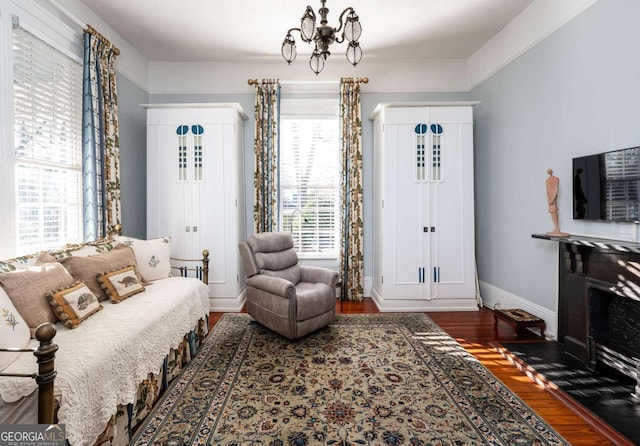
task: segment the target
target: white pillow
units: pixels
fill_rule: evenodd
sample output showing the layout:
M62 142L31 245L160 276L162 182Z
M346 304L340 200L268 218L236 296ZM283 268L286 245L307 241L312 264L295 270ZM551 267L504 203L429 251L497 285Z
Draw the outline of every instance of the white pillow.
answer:
M0 348L25 348L30 340L30 330L23 318L18 312L10 299L4 289L0 285ZM0 372L14 361L20 354L19 352L14 353L4 352L0 352Z
M148 240L143 240L130 237L120 236L115 236L115 241L131 247L135 256L138 269L144 281L148 282L169 277L171 273L170 257L171 241L171 237L165 237Z

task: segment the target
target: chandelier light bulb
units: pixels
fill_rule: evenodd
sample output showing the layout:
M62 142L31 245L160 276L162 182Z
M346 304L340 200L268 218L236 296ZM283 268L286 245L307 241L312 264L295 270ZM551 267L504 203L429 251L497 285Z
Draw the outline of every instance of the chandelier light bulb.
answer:
M361 60L362 56L362 51L357 41L353 42L350 42L346 52L346 57L349 62L355 67Z
M297 52L295 44L295 39L288 33L282 45L281 52L284 58L289 65L296 58Z
M359 21L359 18L355 12L351 11L346 18L346 22L345 26L344 35L347 41L352 42L357 41L361 35L362 31L362 27Z
M323 70L324 66L324 58L318 48L315 48L311 56L309 64L312 71L317 75Z
M316 28L316 17L311 7L309 5L306 11L301 20L301 26L300 31L302 40L306 42L310 42L314 37L315 32Z
M327 18L329 10L325 5L327 0L320 0L322 6L318 11L320 21L318 26L316 14L311 6L307 7L300 20L300 28L293 28L289 29L282 45L281 52L284 58L289 64L296 58L297 52L292 32L297 31L304 42L315 44L315 48L308 62L312 70L316 75L323 70L325 62L330 54L329 47L334 43L348 42L346 53L347 60L354 66L358 64L363 56L358 40L362 33L362 27L358 16L352 7L348 7L340 14L337 27L329 26Z

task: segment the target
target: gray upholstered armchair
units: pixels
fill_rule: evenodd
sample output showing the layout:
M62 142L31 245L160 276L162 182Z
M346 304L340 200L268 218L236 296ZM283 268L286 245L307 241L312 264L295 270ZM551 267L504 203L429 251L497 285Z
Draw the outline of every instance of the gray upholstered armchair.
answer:
M254 319L270 329L290 339L298 338L327 325L335 319L335 290L338 279L337 272L324 268L300 266L294 248L292 236L289 232L269 232L251 235L245 243L240 243L239 247L243 260L247 277L246 285L247 295L247 311Z

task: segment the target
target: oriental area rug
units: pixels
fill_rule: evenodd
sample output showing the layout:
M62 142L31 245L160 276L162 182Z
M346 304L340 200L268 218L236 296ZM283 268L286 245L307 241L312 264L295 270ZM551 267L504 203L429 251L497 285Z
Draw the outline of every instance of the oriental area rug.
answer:
M169 388L134 437L131 445L263 445L268 446L343 445L564 445L568 443L462 347L423 313L365 315L339 315L331 325L299 340L290 341L261 326L245 314L225 314L210 333L196 356Z

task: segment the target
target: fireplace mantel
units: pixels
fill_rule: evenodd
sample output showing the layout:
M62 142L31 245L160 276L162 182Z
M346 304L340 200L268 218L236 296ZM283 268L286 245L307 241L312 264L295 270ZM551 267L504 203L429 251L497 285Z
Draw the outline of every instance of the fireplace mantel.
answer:
M640 254L640 243L628 241L624 241L601 238L597 238L577 235L571 235L567 237L555 237L544 234L532 234L532 238L548 240L563 243L580 246L584 246L599 249L611 250L621 252L626 252Z

